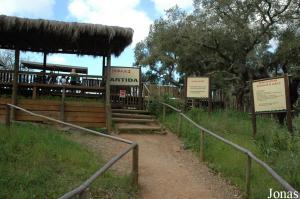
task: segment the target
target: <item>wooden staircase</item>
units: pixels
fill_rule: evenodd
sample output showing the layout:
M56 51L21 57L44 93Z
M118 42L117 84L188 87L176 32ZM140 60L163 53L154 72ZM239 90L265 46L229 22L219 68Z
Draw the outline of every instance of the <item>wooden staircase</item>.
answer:
M130 109L112 109L112 120L115 126L117 133L150 133L148 132L164 134L162 133L164 133L162 128L158 122L156 121L155 117L151 115L148 111L144 110Z

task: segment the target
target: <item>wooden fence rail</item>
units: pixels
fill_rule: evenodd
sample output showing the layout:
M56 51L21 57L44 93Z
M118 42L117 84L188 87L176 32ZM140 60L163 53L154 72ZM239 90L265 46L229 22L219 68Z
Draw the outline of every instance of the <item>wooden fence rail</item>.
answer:
M76 76L78 81L77 85L89 87L100 87L104 78L101 76L92 75L80 74L68 74L46 73L37 72L23 71L19 71L18 78L18 83L29 84L61 84L60 80L61 81L62 77L69 78L69 80L72 76ZM14 72L13 70L0 70L0 83L5 84L9 84L13 82L13 78Z
M193 125L200 130L200 157L201 161L204 161L204 133L205 133L228 145L232 147L240 152L244 153L247 157L247 161L245 175L246 193L246 198L250 198L251 171L251 163L253 159L258 165L259 165L267 171L285 190L295 193L294 192L300 193L295 189L286 181L278 174L266 163L258 158L250 151L226 139L221 136L216 134L201 126L195 122L187 116L180 110L170 105L163 102L158 102L163 105L163 120L165 120L166 110L167 107L173 110ZM181 129L181 127L178 128Z
M60 197L59 199L69 199L77 196L81 199L89 199L90 197L89 188L92 183L123 157L131 151L133 152L132 167L132 173L133 183L138 186L138 177L139 173L138 168L138 152L139 148L137 143L132 141L117 137L105 134L89 129L73 124L68 123L49 117L38 114L32 112L17 106L10 104L6 104L6 126L9 127L11 123L10 116L11 109L16 109L30 115L38 117L54 122L74 128L110 139L128 144L130 146L128 147L114 157L102 167L83 183L81 185Z

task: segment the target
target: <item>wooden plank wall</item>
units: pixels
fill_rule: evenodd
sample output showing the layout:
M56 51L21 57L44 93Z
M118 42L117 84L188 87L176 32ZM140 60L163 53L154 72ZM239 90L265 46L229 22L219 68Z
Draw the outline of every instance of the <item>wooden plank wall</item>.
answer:
M105 108L103 103L89 102L65 102L65 107L64 120L67 122L85 127L105 127L106 125ZM51 117L56 119L60 119L60 112L61 102L57 101L47 100L19 100L18 105L19 106L35 113ZM39 117L32 116L25 113L21 111L16 111L16 120L18 121L41 122L45 122L45 120ZM12 99L0 99L0 121L4 123L6 111L5 108L5 104L10 103Z

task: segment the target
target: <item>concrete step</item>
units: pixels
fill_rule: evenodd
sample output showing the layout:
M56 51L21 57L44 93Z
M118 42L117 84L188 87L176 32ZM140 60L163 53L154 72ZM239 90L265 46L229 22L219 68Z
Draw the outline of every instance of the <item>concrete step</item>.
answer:
M140 114L128 113L112 113L112 117L123 118L130 118L145 119L154 119L155 117L151 115Z
M117 122L121 122L136 123L144 123L151 122L155 122L155 119L141 119L137 118L139 119L135 118L118 118L114 117L113 116L112 121Z
M158 125L151 125L135 124L123 124L121 123L117 125L117 129L120 131L128 131L126 132L135 131L161 131L161 127Z
M150 113L146 110L131 109L112 109L112 113L131 113L144 114L148 114Z

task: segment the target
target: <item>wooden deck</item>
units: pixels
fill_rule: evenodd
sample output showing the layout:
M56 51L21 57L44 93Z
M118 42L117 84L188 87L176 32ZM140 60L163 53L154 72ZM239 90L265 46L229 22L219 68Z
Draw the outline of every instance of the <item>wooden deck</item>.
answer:
M62 106L61 102L52 100L24 100L19 100L17 105L30 111L40 114L58 119L75 124L85 127L106 127L106 119L105 108L104 103L98 102L65 102ZM20 111L16 111L16 121L24 121L33 122L48 123L45 119L38 117L32 116ZM1 98L0 101L0 121L4 123L6 113L5 104L10 103L12 99L5 99ZM64 107L62 110L63 105Z

